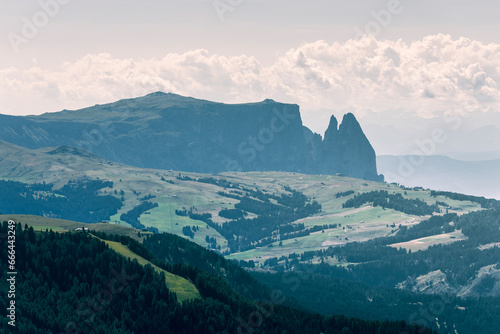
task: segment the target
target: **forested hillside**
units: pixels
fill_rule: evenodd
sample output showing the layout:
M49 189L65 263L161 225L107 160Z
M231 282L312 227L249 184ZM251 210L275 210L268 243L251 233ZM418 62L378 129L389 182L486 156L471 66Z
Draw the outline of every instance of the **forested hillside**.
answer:
M402 227L394 236L374 239L363 243L353 242L341 247L333 247L323 250L291 254L287 257L267 259L265 263L268 271L278 270L279 274L253 274L260 280L268 285L281 288L311 310L325 314L335 314L341 309L352 317L358 315L360 310L370 318L378 319L388 314L392 316L419 314L421 306L439 305L434 309L432 319L420 317L425 324L460 333L482 333L495 332L500 326L500 322L497 316L500 312L500 287L498 259L500 259L500 209L489 209L463 215L449 214L435 216L410 228ZM403 248L414 246L415 240L430 239L459 231L465 237L449 244L438 244L416 252ZM332 258L346 262L348 266L334 266L327 264ZM283 284L283 278L300 282L293 288ZM484 201L486 207L498 207L498 201ZM310 263L315 258L318 264ZM460 194L447 194L456 197Z
M53 217L61 217L68 219L89 223L96 223L107 220L119 210L123 204L119 199L111 195L111 188L114 186L112 181L90 180L85 179L83 180L74 180L69 182L60 189L56 189L53 184L40 183L28 184L12 181L6 181L0 180L0 213L19 214L28 214ZM106 191L107 188L110 194L99 194L99 191Z
M237 293L219 278L189 265L168 265L152 258L150 253L140 244L127 237L117 237L131 249L168 270L174 271L194 280L203 298L178 304L174 293L170 292L165 285L165 278L148 265L144 267L135 261L130 261L109 248L105 243L87 233L80 232L72 233L37 232L18 223L15 227L17 257L26 261L17 261L16 268L18 272L16 302L17 307L16 328L19 333L167 333L239 333L243 332L262 333L379 333L398 334L405 331L410 334L431 333L430 330L407 326L405 322L379 322L358 320L341 316L325 317L291 309L281 305L280 301L255 303ZM7 240L2 245L2 267L6 270ZM0 228L0 233L6 233L10 227L5 221ZM7 330L7 322L1 322L2 330ZM1 288L6 289L6 281L2 279ZM2 307L6 306L2 295Z

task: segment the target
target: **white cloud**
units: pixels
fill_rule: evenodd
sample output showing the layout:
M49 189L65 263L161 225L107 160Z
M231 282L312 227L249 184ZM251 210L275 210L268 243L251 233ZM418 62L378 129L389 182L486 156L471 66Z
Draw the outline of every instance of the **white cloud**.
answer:
M459 104L479 98L481 104L496 107L499 102L500 64L500 44L486 44L465 38L453 39L449 36L440 34L426 37L422 40L407 44L401 41L378 40L372 37L331 44L321 41L302 45L277 58L272 66L263 66L256 57L247 56L229 57L213 54L205 50L196 50L180 54L169 54L162 58L144 59L118 59L107 53L85 56L77 61L63 64L58 70L34 67L24 71L14 68L0 69L0 113L23 114L82 107L98 103L112 102L121 98L140 96L158 90L226 102L245 102L272 98L280 101L298 103L306 110L325 109L381 110L401 108L427 116L438 110L445 110Z

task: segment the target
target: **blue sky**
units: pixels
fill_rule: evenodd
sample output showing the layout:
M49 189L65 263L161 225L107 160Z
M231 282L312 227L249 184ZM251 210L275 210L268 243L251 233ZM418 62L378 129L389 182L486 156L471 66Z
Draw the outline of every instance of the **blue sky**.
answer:
M331 113L354 112L359 119L365 119L373 137L381 136L369 122L374 114L398 114L395 125L407 123L413 118L439 117L446 112L481 112L490 115L498 114L500 76L500 1L364 0L360 1L296 0L98 0L25 0L21 1L2 1L0 8L0 113L22 115L77 108L143 95L159 90L230 103L257 101L267 98L299 104L302 109L304 123L317 132L323 132ZM476 127L492 124L490 117ZM389 154L388 144L377 150ZM369 32L367 37L358 36L357 31ZM29 29L29 25L35 26L36 33Z

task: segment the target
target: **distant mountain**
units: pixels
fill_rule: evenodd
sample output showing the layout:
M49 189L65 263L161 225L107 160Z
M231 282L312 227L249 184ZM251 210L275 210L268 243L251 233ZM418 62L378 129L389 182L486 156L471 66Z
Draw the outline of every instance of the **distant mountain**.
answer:
M36 150L29 149L9 143L0 140L0 177L7 179L17 179L42 182L47 177L52 177L51 182L57 181L62 181L59 177L63 174L68 178L63 181L67 182L70 179L76 179L83 178L97 170L102 170L106 167L116 166L121 165L94 155L83 149L77 149L66 146L41 148Z
M496 150L498 151L486 151L472 152L474 151L468 152L450 152L446 153L446 156L453 159L465 161L475 161L496 160L500 160L500 150Z
M451 110L446 110L434 113L432 117L423 118L416 114L404 109L395 109L383 111L373 111L367 110L363 112L361 120L364 132L379 155L430 154L422 149L421 143L431 139L434 130L439 129L443 131L443 140L431 150L433 155L442 155L461 160L487 160L500 159L500 113L492 109L487 111L481 110L457 110L450 114ZM305 117L305 122L318 129L318 125ZM397 119L397 122L387 121Z
M500 160L476 161L466 161L456 160L443 156L377 156L377 166L380 172L384 174L388 182L396 182L406 186L414 187L419 186L427 188L451 191L500 199Z
M286 104L268 100L257 103L231 105L158 92L143 97L72 111L67 110L35 116L16 116L0 115L0 140L32 149L65 145L84 149L106 159L139 167L167 169L211 173L230 171L288 171L312 174L342 174L353 177L379 181L383 178L377 174L374 150L353 115L347 113L339 127L336 119L332 116L324 138L303 126L298 105Z

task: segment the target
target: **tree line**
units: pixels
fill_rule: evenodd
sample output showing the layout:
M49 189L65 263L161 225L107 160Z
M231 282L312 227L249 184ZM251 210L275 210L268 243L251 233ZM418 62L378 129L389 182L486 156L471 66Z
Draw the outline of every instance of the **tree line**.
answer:
M54 184L36 183L31 185L19 182L0 180L0 212L4 214L27 214L59 218L89 223L97 223L109 219L112 215L116 214L123 204L118 198L112 195L98 193L114 186L112 181L92 180L83 179L85 180L71 181L59 189L55 189Z
M430 334L431 330L409 325L402 321L367 321L341 316L325 316L297 310L278 304L268 308L243 296L234 290L218 276L186 264L168 264L157 258L141 244L127 237L111 236L100 233L100 237L118 240L135 252L159 266L193 281L204 298L178 304L175 294L166 287L164 275L156 272L150 265L142 266L136 260L132 261L111 250L104 242L87 233L56 233L49 231L38 233L31 228L24 228L19 223L16 227L16 250L19 258L26 259L17 263L18 277L16 302L18 306L17 332L34 334L79 332L92 334L111 333L236 333L251 329L253 333L326 333L330 334L351 333L379 333L398 334L405 331L411 334L423 333ZM0 225L0 233L7 232L7 222ZM7 322L0 323L0 330L8 331ZM260 315L258 322L252 322L252 316ZM2 247L2 259L6 257L6 247ZM2 280L0 287L5 290L7 282Z

